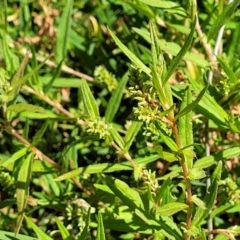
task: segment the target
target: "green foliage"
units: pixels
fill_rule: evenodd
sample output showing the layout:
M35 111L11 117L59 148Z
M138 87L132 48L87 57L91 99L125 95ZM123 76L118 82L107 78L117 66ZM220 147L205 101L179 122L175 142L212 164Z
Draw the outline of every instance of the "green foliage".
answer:
M0 142L0 239L53 239L78 240L95 239L104 240L123 239L190 240L207 239L208 235L217 235L215 239L236 239L240 232L238 217L240 197L239 157L240 153L239 88L240 65L239 56L239 0L234 0L228 5L223 1L199 1L197 6L195 1L156 1L152 0L88 1L10 1L4 0L0 12L0 108ZM213 70L213 84L209 85L207 77ZM213 49L221 45L215 61ZM213 220L213 229L206 223L211 216ZM219 36L219 31L225 25L223 36ZM220 42L215 39L221 37Z

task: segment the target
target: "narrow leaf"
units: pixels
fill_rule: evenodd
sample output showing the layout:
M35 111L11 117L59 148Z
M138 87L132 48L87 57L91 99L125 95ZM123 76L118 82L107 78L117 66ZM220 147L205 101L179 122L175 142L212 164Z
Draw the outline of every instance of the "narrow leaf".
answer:
M67 229L60 220L56 217L55 216L55 220L57 224L59 231L60 229L61 236L63 240L70 240L72 239L68 230Z
M197 168L191 168L189 171L188 179L189 178L191 180L195 180L204 178L206 176L205 172L201 169Z
M38 143L42 138L47 129L48 125L48 120L44 122L44 123L38 131L34 136L32 141L31 146L36 146Z
M192 119L192 113L191 109L188 113L179 118L178 125L180 142L182 147L185 147L189 145L193 144L193 138ZM190 90L188 86L183 97L182 102L180 108L180 112L182 111L192 103L192 95ZM191 169L193 164L193 157L189 156L185 156L185 158L187 165L188 169ZM189 148L192 149L192 148L193 147Z
M114 140L122 151L124 148L124 142L122 138L115 128L113 126L109 131L111 136L113 140L113 142Z
M96 240L105 240L105 234L103 222L102 216L100 212L98 214L98 222L97 235Z
M127 131L125 138L125 143L124 150L127 151L128 151L131 146L133 142L133 141L138 133L142 126L143 122L135 121L133 121L131 125Z
M5 167L9 165L14 163L15 161L19 159L25 155L26 155L27 151L28 151L28 147L24 148L22 148L16 152L9 158L5 161L3 161L2 165L0 162L0 166Z
M132 209L134 210L136 207L139 208L143 208L143 203L141 198L138 192L133 189L132 189L124 182L118 179L111 178L106 176L104 176L104 180L106 181L106 185L127 205Z
M156 121L156 126L158 130L158 132L165 144L172 150L176 152L178 151L178 147L176 143L171 139L172 138L168 136L166 132L162 129L160 124L159 121Z
M129 59L138 67L144 71L142 72L144 72L149 76L151 76L151 72L149 68L139 59L137 58L135 54L134 54L120 41L112 31L108 28L108 30L110 34L114 40L115 42L118 46Z
M71 25L71 13L73 4L73 0L67 0L66 3L66 5L63 11L58 28L57 36L56 51L56 59L59 64L65 57L67 52L67 46L69 34L69 32Z
M168 187L171 183L171 179L170 178L166 178L168 179L165 179L163 183L159 189L158 190L156 195L155 202L158 203L161 199L163 196L165 189L166 191L167 185Z
M211 27L208 34L208 38L209 40L215 37L215 36L219 31L220 28L230 19L233 14L235 10L238 6L240 2L240 0L235 0L226 6L224 8L221 14L217 18L213 25Z
M9 106L7 109L9 111L13 111L18 113L26 111L34 112L45 113L45 110L41 107L35 105L24 103L17 103L19 104L14 104Z
M196 205L202 209L206 209L205 203L195 195L194 194L191 198L191 201L196 204Z
M122 98L125 87L128 80L128 73L126 73L122 78L118 85L117 89L114 91L108 103L105 114L105 119L107 123L108 123L112 122L119 108Z
M205 219L209 212L212 208L217 195L217 191L219 182L221 177L222 163L223 162L219 161L217 166L212 175L211 180L211 184L207 191L206 195L204 199L204 203L206 204L206 209L204 209L198 208L195 214L192 224L192 226L200 225L202 221L203 220Z
M231 67L230 67L219 57L217 57L217 59L220 65L226 74L229 78L229 79L232 84L236 84L238 81L236 76L232 70Z
M85 114L92 118L93 119L97 119L99 116L98 107L90 89L86 80L82 79L81 81L80 88L80 92L83 103L84 110Z
M133 167L128 160L124 162L120 163L114 163L116 164L110 163L106 163L90 165L86 167L84 167L78 168L62 175L56 178L55 181L60 181L76 177L84 173L87 174L106 173L125 170L133 170ZM152 155L151 155L144 158L137 158L132 160L138 165L145 165L152 162L157 161L155 160L159 159L159 155L158 154ZM165 155L163 151L163 156Z
M182 116L188 113L194 109L200 101L208 88L208 84L199 94L197 98L192 103L187 106L175 116L175 120L176 120Z
M156 209L156 213L157 213L161 216L171 216L176 213L185 209L188 208L188 205L186 204L175 202L171 203L169 203L161 207L157 207Z
M27 199L29 192L29 188L32 171L33 153L31 153L24 159L23 157L23 161L19 170L17 178L17 187L16 192L17 204L18 214L16 230L15 232L18 233L20 229L22 222L24 214L24 210L26 206Z
M195 30L196 20L196 18L192 24L192 27L190 32L183 46L177 55L171 62L171 63L166 73L163 78L163 86L166 83L176 69L180 62L191 46Z
M38 238L38 239L45 240L55 240L53 239L46 234L36 225L34 225L36 224L32 222L32 220L25 215L24 217L27 223L33 230L36 234Z

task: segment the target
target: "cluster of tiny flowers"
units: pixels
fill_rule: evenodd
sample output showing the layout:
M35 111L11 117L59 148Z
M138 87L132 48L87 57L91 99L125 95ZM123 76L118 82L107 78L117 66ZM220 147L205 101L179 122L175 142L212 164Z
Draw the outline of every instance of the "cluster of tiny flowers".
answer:
M159 106L155 89L154 89L150 80L148 76L139 69L132 66L130 70L129 79L129 84L131 85L128 89L130 93L132 99L138 101L138 106L133 109L134 113L138 118L138 120L140 120L148 124L150 121L154 120L159 110L158 106Z
M228 78L222 78L219 82L221 91L223 94L223 95L227 96L229 93L231 89L231 84L228 82L230 82Z
M107 69L102 66L98 66L97 68L96 66L94 73L94 77L95 81L100 83L102 84L106 84L107 87L110 92L111 92L117 88L118 83L115 77L112 73L108 72Z
M100 139L104 139L109 136L109 131L111 128L111 126L105 123L105 121L101 119L100 119L93 121L89 121L87 129L88 134L89 133L98 134Z
M154 195L155 197L158 187L159 187L158 182L156 179L155 174L155 172L151 172L151 170L144 169L142 172L142 179L144 183L144 185L146 185L150 187L152 195Z
M76 199L72 201L71 201L68 203L66 208L68 220L73 222L68 226L69 230L73 230L75 235L75 236L80 235L86 225L86 220L89 208L91 208L91 213L95 213L95 209L90 206L85 200L81 199ZM78 227L79 229L75 228Z
M240 190L236 183L230 178L226 178L226 179L221 181L220 184L223 185L224 185L230 199L229 200L231 204L239 204L240 202Z
M1 190L7 192L9 194L13 194L14 196L15 188L15 182L14 177L13 177L7 172L2 172L1 170L0 175L0 182Z

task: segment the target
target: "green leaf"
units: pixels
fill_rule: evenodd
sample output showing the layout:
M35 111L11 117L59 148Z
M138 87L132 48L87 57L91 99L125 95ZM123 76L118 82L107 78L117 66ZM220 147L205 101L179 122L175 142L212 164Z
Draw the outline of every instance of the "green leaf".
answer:
M204 178L206 176L205 172L201 169L197 168L191 168L189 171L188 179L189 178L191 180L195 180Z
M34 153L29 153L25 159L23 157L22 161L23 161L21 165L17 176L16 191L17 206L18 212L17 224L16 229L16 233L18 233L20 229L22 223L24 212L24 210L26 206L27 198L29 194L29 188L32 171L32 165Z
M159 42L161 50L165 52L174 56L176 56L179 52L181 49L181 48L178 44L171 42L167 42L163 39L162 38ZM189 52L182 58L185 60L187 60L197 65L198 66L205 68L209 65L209 63L197 54L191 53L193 52ZM141 36L149 43L151 43L150 36L149 32L147 30L135 28L132 28L133 30L134 31Z
M144 206L141 198L138 192L132 189L124 182L118 179L112 178L105 176L104 177L105 182L106 180L106 185L110 188L112 192L114 192L116 196L117 196L127 205L132 209L134 210L136 208L141 208L141 210Z
M73 3L73 0L67 0L66 5L63 11L58 28L57 36L56 49L56 60L59 64L65 57L67 52L67 46L69 34L69 31L71 27L71 15Z
M133 121L126 133L125 138L125 142L124 151L128 151L130 148L133 142L133 141L140 130L142 126L143 122L137 121Z
M12 232L2 231L0 231L0 239L5 240L39 240L39 239L32 237L20 234L16 234Z
M33 230L36 234L39 239L44 240L55 240L53 239L46 234L36 225L32 222L32 220L25 215L24 216L24 217L27 223Z
M171 183L171 179L170 178L166 178L168 179L165 179L163 183L159 189L158 190L156 195L155 202L158 203L161 199L162 197L163 199L164 192L166 189Z
M13 111L18 113L26 111L34 112L45 113L45 110L41 107L35 105L24 103L17 103L19 104L14 104L9 106L7 109L7 111Z
M122 138L115 128L113 126L109 131L111 136L113 140L114 141L115 141L120 149L123 150L125 142L124 144L124 142Z
M47 85L44 90L44 92L48 92L52 86L54 82L59 74L61 70L62 64L64 60L63 58L58 65L56 69L53 74L53 75ZM79 82L79 79L78 80Z
M195 168L206 168L212 165L221 160L223 160L235 157L240 155L240 147L232 147L220 151L210 156L204 157L196 161L194 165Z
M165 84L174 72L182 59L187 52L191 46L195 30L196 20L196 18L192 24L192 27L190 32L183 46L175 58L172 60L170 65L166 73L163 78L163 85Z
M105 234L103 222L102 216L100 212L98 212L98 222L97 235L96 240L105 240Z
M196 205L202 209L206 209L205 203L195 195L192 195L191 200L192 202L196 204Z
M173 8L179 6L175 3L170 1L164 1L148 0L139 0L142 2L148 5L153 7L164 8L168 9L169 8Z
M221 177L222 163L223 162L219 161L217 166L214 171L211 178L211 184L207 191L206 195L204 199L204 202L206 206L206 209L204 209L198 208L195 214L194 218L192 222L192 226L197 226L201 224L201 223L207 216L211 210L214 204L217 194L218 185Z
M27 147L23 148L22 148L16 152L9 158L5 161L0 162L0 166L3 167L5 167L9 165L14 163L14 162L27 154L29 148Z
M156 122L156 126L158 130L158 132L164 142L172 151L176 152L178 151L178 147L176 143L171 139L172 138L168 136L166 132L162 129L160 124L158 120Z
M149 76L151 76L151 70L140 60L120 41L112 31L108 28L108 30L110 34L114 40L115 42L118 46L129 59L138 67L144 71L142 72L144 72Z
M220 65L226 74L229 78L229 79L232 84L236 84L238 81L236 76L232 70L230 66L226 65L228 64L224 62L224 60L219 57L217 57L217 59Z
M171 216L176 213L183 210L188 208L188 205L186 204L175 202L171 203L170 203L163 205L165 206L159 207L156 208L156 213L157 213L162 216Z
M202 90L199 94L197 98L191 103L188 105L183 109L175 116L175 120L176 120L182 116L186 115L188 113L194 109L200 101L208 88L208 84L206 87L202 89Z
M44 123L38 131L34 136L32 141L31 146L36 146L38 143L42 138L47 129L49 121L48 123L48 120L44 122Z
M87 174L106 173L125 170L133 170L133 167L128 160L124 162L120 163L105 163L99 164L89 165L86 167L84 167L78 168L62 175L56 178L55 181L60 181L68 179L73 178L80 175L84 173ZM157 161L155 160L159 159L159 155L155 154L156 155L151 155L144 158L137 158L132 160L137 164L135 165L145 165L152 162Z
M117 89L114 91L108 103L105 114L105 119L107 123L108 123L112 122L119 108L122 98L125 87L128 80L128 73L126 73L122 78L118 85Z
M80 90L81 98L82 98L84 110L85 114L93 119L97 119L99 116L98 107L96 102L94 98L86 80L82 79L81 78Z
M192 119L192 113L191 109L188 113L179 118L178 125L179 135L181 146L184 147L188 146L193 144L193 138ZM182 111L192 103L192 95L189 87L188 86L183 97L182 102L180 108L180 112ZM185 155L185 159L188 169L191 169L193 164L193 157ZM189 149L192 150L192 147Z
M238 6L240 2L240 0L235 0L226 6L224 8L222 12L217 18L213 25L211 27L208 34L208 38L209 40L215 37L215 36L219 31L220 28L231 18L234 13L235 10Z
M55 216L55 220L57 224L59 231L60 229L61 236L63 240L70 240L72 239L68 230L67 229L60 220L56 217Z

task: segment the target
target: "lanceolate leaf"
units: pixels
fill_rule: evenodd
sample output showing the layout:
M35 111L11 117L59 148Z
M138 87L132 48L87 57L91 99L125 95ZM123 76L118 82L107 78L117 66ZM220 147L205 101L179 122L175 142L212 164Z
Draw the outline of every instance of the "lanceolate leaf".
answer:
M56 217L55 216L55 220L57 224L58 228L60 231L61 235L63 239L64 240L72 240L72 239L68 230L67 229L60 220Z
M73 3L73 1L71 0L67 0L66 3L66 5L62 14L58 28L57 37L56 50L56 54L57 62L59 63L65 58L67 51L67 47L69 32L71 24L71 14Z
M34 231L38 237L38 239L47 240L52 240L54 239L48 236L50 235L48 235L41 230L37 225L34 225L36 224L32 222L32 220L25 215L24 217L27 223Z
M228 76L230 81L232 84L236 84L238 82L237 78L235 74L229 66L219 57L217 57L217 59L220 65L225 72L227 76Z
M222 162L220 161L217 166L212 175L211 180L211 184L207 191L206 195L204 199L204 202L206 206L206 209L198 208L195 214L192 224L192 226L196 226L201 224L202 220L204 220L207 215L212 208L217 195L217 191L219 182L221 177L222 166Z
M171 216L176 213L185 209L188 208L188 205L183 203L173 202L174 203L169 203L161 207L157 207L156 209L156 213L157 213L161 216Z
M90 89L86 80L82 79L81 81L80 88L81 98L82 98L84 110L86 115L95 120L96 119L99 117L98 107Z
M228 5L224 7L223 12L218 16L216 20L210 29L208 34L208 38L209 40L213 38L218 32L221 27L230 19L238 5L239 5L240 1L240 0L235 0L229 4Z
M118 46L129 59L138 67L144 71L147 75L151 76L150 72L151 72L149 68L140 60L135 56L135 54L130 51L116 36L108 27L108 30L110 34L114 40L115 42Z
M188 113L194 109L200 101L205 93L208 87L207 85L199 94L195 101L194 101L190 104L187 106L176 115L175 120L176 120L182 116Z
M42 138L42 137L47 129L48 125L48 120L44 122L44 123L38 131L33 138L32 144L30 145L35 146Z
M133 170L133 167L128 160L124 162L120 163L106 163L90 165L86 167L84 167L78 168L62 175L56 178L55 181L60 181L78 176L81 174L88 174L103 173L107 173L124 170ZM158 154L154 154L143 158L137 158L132 160L138 165L145 165L149 163L153 162L160 158ZM166 153L166 159L168 154L169 153L163 152L163 159Z
M184 55L186 54L192 43L193 38L195 29L196 22L196 18L192 24L192 27L190 32L183 46L175 58L172 60L170 65L166 73L163 78L163 86L166 83L173 73L182 59L183 59Z
M156 126L158 130L158 132L164 142L169 148L175 152L179 151L178 150L178 147L176 143L171 139L161 127L159 122L157 120L156 122Z
M24 212L25 206L26 208L26 203L29 192L29 187L32 171L32 165L33 157L33 153L31 153L24 159L23 157L22 162L20 169L18 173L17 180L17 184L16 194L17 202L18 216L16 229L16 233L18 233L21 226Z
M138 133L142 126L143 122L137 121L133 121L131 125L127 131L125 138L125 143L124 150L127 151L128 151L131 146L134 139Z
M107 123L108 123L112 122L119 108L122 98L125 87L128 80L128 71L122 78L118 85L117 89L114 91L111 97L107 106L106 112L105 115L105 119Z
M7 109L8 111L21 112L27 111L34 112L44 113L46 111L43 108L35 105L24 103L17 103L19 104L14 104L9 106Z
M100 212L98 214L98 225L97 232L97 236L96 240L105 240L105 234L103 222L102 216Z
M182 148L183 147L193 144L193 138L192 119L192 113L191 109L188 113L179 118L178 124L179 136ZM188 88L186 90L181 103L180 112L182 111L192 103L192 96L191 91L188 86ZM193 158L191 157L187 157L186 155L186 160L188 168L189 170L192 166Z

